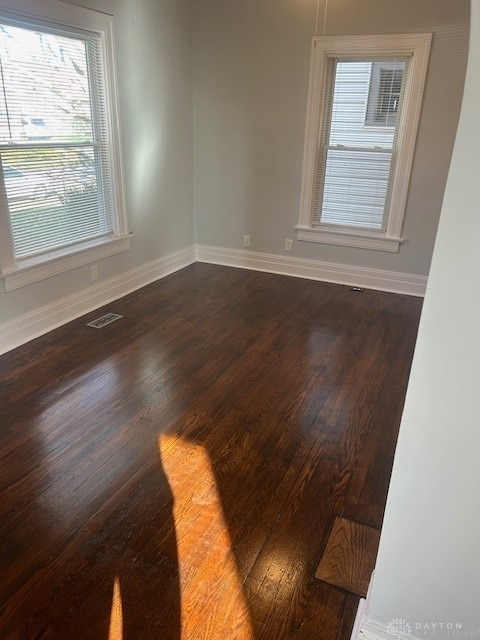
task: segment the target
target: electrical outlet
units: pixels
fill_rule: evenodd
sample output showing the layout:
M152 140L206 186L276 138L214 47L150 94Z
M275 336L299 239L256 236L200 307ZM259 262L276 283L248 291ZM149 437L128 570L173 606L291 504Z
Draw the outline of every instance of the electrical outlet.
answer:
M250 248L251 246L251 237L246 235L245 234L243 241L243 246L246 248Z
M290 239L285 239L285 245L284 247L286 252L291 252L293 248L293 241Z
M90 270L91 272L91 280L92 282L97 281L99 277L98 266L96 265L92 265Z

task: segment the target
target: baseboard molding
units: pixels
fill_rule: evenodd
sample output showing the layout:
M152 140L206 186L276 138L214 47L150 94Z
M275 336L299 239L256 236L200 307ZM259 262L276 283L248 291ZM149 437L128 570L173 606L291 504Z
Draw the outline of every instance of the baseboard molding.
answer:
M362 624L365 618L366 614L366 599L361 599L358 608L351 636L351 640L358 640Z
M364 633L363 632L363 627L367 618L368 614L368 606L370 601L372 585L374 576L374 572L373 571L371 578L368 591L366 598L360 600L351 636L351 640L366 640L366 638L360 634Z
M387 625L371 619L369 615L370 610L371 594L374 575L373 573L369 589L366 599L360 600L359 606L352 633L351 640L418 640L418 636L414 636L409 633L412 629L407 621L400 619L394 619Z
M426 277L367 268L240 250L226 248L197 245L172 253L115 277L22 315L0 325L0 354L7 352L66 323L109 303L197 261L254 270L346 285L360 286L366 288L417 296L424 296L427 282Z
M382 270L291 257L233 249L200 245L196 245L196 261L299 277L308 279L379 290L422 297L426 294L427 277Z
M66 297L15 318L10 321L0 324L0 354L4 353L17 347L95 309L103 306L151 283L179 270L195 262L195 251L193 246L175 252L117 276L96 284L75 294Z

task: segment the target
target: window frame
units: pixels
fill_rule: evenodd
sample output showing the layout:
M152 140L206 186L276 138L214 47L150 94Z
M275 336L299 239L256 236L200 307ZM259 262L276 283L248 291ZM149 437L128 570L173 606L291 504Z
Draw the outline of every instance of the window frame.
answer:
M313 37L312 45L302 180L299 223L296 227L298 240L349 247L353 247L397 253L403 240L402 230L417 134L421 111L432 37L431 33L405 34L360 36L335 36ZM387 57L410 57L402 109L398 123L397 154L392 186L392 195L386 230L377 232L349 227L332 229L332 225L316 226L312 225L318 153L323 124L327 116L324 112L329 58L380 58Z
M6 200L5 183L0 180L0 274L7 292L118 253L129 251L131 234L129 230L126 212L125 185L121 147L119 104L117 90L114 42L114 22L112 16L57 0L0 0L0 19L14 25L50 29L65 35L92 34L99 38L104 79L108 144L108 160L111 168L113 203L113 232L105 237L79 242L67 247L58 248L33 257L15 260L13 248L13 240Z

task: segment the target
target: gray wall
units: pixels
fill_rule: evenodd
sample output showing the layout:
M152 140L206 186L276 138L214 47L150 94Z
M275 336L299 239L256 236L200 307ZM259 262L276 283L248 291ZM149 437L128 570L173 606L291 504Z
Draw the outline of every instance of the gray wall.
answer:
M99 261L100 279L111 277L194 243L193 208L195 199L196 239L198 243L239 248L244 234L252 235L252 250L282 253L284 238L293 238L298 216L311 37L315 4L312 0L127 0L69 0L114 14L116 21L117 55L129 221L134 235L130 252ZM379 268L422 275L428 271L461 98L467 41L468 0L404 0L355 0L346 9L344 0L330 3L328 34L430 31L436 32L409 200L405 234L408 242L398 255L354 249L294 242L294 256ZM0 289L0 322L91 286L88 265L6 294ZM192 58L195 120L193 132L192 91Z
M373 586L369 617L384 624L395 618L404 618L411 623L461 622L466 637L480 637L480 555L479 551L480 525L478 455L480 447L479 341L480 301L478 278L480 271L479 163L480 131L477 123L480 104L480 0L472 0L472 38L464 103L443 208L402 423ZM436 638L452 637L441 631Z
M193 3L194 70L195 200L196 242L201 244L241 248L244 233L252 236L252 250L278 254L283 253L284 238L295 238L293 228L298 222L311 37L314 26L315 0L206 0ZM421 31L435 32L405 224L406 243L398 255L365 250L298 242L294 243L294 256L424 275L428 273L461 102L467 53L469 10L468 0L352 0L329 2L327 34L367 34Z
M113 14L115 18L117 60L129 225L134 234L129 252L99 261L100 280L116 275L179 249L193 244L193 142L191 24L188 0L76 0L72 3ZM85 266L6 294L0 285L0 322L91 286L89 268Z

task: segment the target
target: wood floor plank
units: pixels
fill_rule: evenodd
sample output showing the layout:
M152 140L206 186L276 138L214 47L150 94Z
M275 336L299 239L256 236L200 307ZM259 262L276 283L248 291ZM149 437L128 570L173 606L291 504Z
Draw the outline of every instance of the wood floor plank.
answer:
M331 531L321 561L314 577L318 579L346 590L363 598L366 597L372 573L374 569L380 536L379 530L342 518L336 518Z
M111 640L111 630L123 627L122 640L191 640L225 638L232 640L348 640L359 598L313 578L335 517L346 517L380 527L421 306L419 299L372 291L357 294L341 286L197 263L0 357L0 637L15 640ZM110 310L125 317L100 331L86 327L86 323Z

